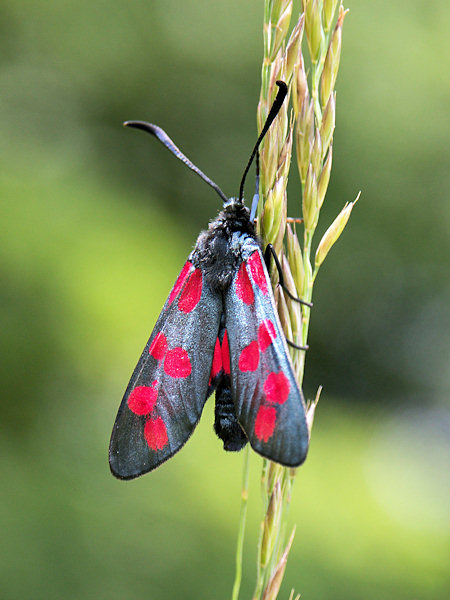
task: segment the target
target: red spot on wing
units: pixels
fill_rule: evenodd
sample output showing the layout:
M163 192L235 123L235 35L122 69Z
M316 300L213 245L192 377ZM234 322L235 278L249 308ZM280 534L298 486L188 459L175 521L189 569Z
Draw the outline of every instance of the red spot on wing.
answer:
M149 351L150 355L154 357L155 359L159 361L163 359L167 351L167 340L163 332L159 332L152 342L150 346Z
M196 269L190 276L188 281L181 294L178 304L179 310L185 313L191 312L193 310L200 300L202 291L202 274L200 269Z
M173 301L179 293L193 266L188 260L184 266L178 277L172 290L169 297L169 304L173 302Z
M158 391L156 387L158 381L154 381L151 387L145 386L138 386L134 388L129 396L127 401L129 409L135 414L140 416L149 414L153 409L157 400Z
M258 439L262 441L267 442L274 432L276 419L276 408L269 406L260 406L256 417L254 429L255 434Z
M276 332L275 327L271 320L267 319L260 324L258 331L258 339L259 345L261 352L264 352L277 336Z
M222 353L222 363L223 369L225 374L229 375L230 373L230 359L229 344L228 339L227 330L225 329L221 347Z
M167 353L164 363L164 370L167 375L176 378L185 378L189 376L192 369L190 360L187 351L180 347L176 347Z
M240 355L238 365L239 369L243 372L254 371L257 369L259 362L259 349L257 341L253 341L243 349Z
M167 429L163 420L159 415L158 417L147 420L144 427L144 435L147 443L149 447L153 450L160 450L165 447L168 441Z
M221 371L222 367L222 353L219 338L217 338L214 350L212 366L211 371L211 380Z
M281 371L277 373L273 372L269 374L264 384L264 390L267 400L274 403L283 404L287 399L289 395L290 383L288 379L284 373Z
M264 295L268 294L268 288L267 281L261 260L260 252L256 251L248 258L247 263L249 266L252 277L256 285L260 288Z
M236 279L236 291L237 295L245 304L249 305L254 302L254 294L252 286L247 271L245 262L243 262L240 267Z

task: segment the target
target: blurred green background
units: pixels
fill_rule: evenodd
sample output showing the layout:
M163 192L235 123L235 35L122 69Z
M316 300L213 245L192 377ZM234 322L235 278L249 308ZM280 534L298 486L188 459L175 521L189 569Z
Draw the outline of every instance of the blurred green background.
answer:
M4 0L0 7L0 148L2 381L0 597L5 600L227 598L231 590L240 493L241 456L224 454L212 431L212 401L188 447L159 470L131 483L115 481L108 471L107 450L110 432L127 381L160 309L198 233L220 207L217 196L148 136L121 127L124 119L145 119L162 125L190 157L230 195L237 194L239 180L255 138L262 49L262 0L211 2L192 0L40 2ZM298 475L291 514L297 533L280 598L287 598L291 587L312 599L447 598L446 560L448 551L448 447L445 438L449 420L448 137L449 81L445 64L450 6L443 2L397 2L360 0L349 3L337 91L337 124L331 185L321 220L323 231L343 205L363 190L346 231L322 268L315 290L305 385L307 397L324 385L308 460ZM258 482L261 460L253 455L242 599L252 597L260 503ZM295 170L291 171L290 215L300 214Z

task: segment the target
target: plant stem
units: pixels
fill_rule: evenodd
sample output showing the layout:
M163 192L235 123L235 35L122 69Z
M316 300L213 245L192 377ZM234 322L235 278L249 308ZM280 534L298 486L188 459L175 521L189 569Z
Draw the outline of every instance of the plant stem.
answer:
M242 483L241 498L241 503L239 524L236 554L236 564L235 579L232 592L232 600L238 600L242 576L242 565L243 547L245 531L248 502L248 485L249 463L249 446L248 444L244 451L244 458Z
M311 231L305 231L304 239L303 256L304 279L303 282L302 297L306 302L311 302L312 296L313 284L314 280L312 274L311 261L310 261L313 232ZM307 345L311 308L302 306L301 345ZM298 363L298 369L296 374L298 379L299 384L301 387L303 381L306 352L301 352Z
M299 15L297 23L288 37L288 31L293 5L292 0L264 0L264 55L261 74L261 90L257 113L258 131L262 128L273 100L275 80L282 79L290 87L293 107L292 114L285 106L266 137L260 153L260 202L257 215L258 231L265 244L269 243L273 245L282 261L285 278L303 301L311 302L313 286L318 269L345 226L354 203L347 203L328 229L313 254L313 238L328 185L332 158L332 145L335 122L335 82L339 64L343 20L346 13L341 3L335 29L331 30L338 0L303 0L304 14ZM258 545L256 582L253 600L276 600L279 591L293 537L286 543L287 519L296 469L282 466L264 459L261 486L264 517L261 523ZM276 290L275 300L285 334L303 346L307 345L310 320L310 308L303 305L300 312L297 304L293 306L281 290ZM303 229L303 248L300 244L295 229L287 228L287 184L291 158L293 138L296 140L298 168L302 187ZM242 505L236 561L236 578L232 600L238 599L242 563L242 547L246 510ZM305 364L305 352L301 350L290 350L298 384L302 388ZM309 87L301 45L304 31L310 48L311 68ZM316 399L306 409L306 419L310 431L320 391L319 387Z

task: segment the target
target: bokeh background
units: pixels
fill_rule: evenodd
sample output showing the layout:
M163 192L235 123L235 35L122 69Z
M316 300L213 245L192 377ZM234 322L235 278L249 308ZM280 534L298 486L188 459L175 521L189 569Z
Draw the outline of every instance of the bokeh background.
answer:
M125 386L159 311L197 235L220 206L216 195L148 136L121 127L125 119L147 119L163 126L183 150L230 195L237 194L240 177L255 139L262 50L262 0L211 2L204 0L109 0L47 1L3 0L0 9L0 234L1 380L0 597L6 600L228 598L232 587L242 457L224 454L212 431L212 401L188 447L159 470L133 482L118 482L108 473L107 450L110 432ZM448 136L449 128L448 28L450 5L444 2L361 0L348 3L337 95L337 123L331 184L321 220L323 231L345 203L363 191L346 230L322 268L315 290L305 384L309 398L323 385L308 461L298 475L291 514L297 533L280 598L287 598L291 587L312 599L447 598L446 560L448 549L448 447L444 443L449 420ZM252 597L260 504L258 483L261 460L253 455L242 598ZM298 187L292 170L289 214L299 215Z

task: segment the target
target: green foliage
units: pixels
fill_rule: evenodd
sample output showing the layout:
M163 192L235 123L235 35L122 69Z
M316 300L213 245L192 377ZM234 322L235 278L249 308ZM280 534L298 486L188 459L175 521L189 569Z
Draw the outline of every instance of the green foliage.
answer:
M163 302L199 230L219 207L213 194L160 148L120 127L126 118L145 118L163 125L188 155L230 194L235 193L256 133L254 112L259 84L261 2L228 2L213 9L206 2L33 2L5 0L1 7L0 66L0 234L2 431L0 596L6 600L180 598L229 597L232 577L242 458L224 454L211 430L211 405L187 448L158 471L130 484L115 481L108 473L106 453L109 434L124 387ZM306 514L290 557L280 598L301 580L305 599L442 598L446 587L446 546L443 492L442 400L448 397L447 355L443 333L448 257L445 252L447 111L440 40L445 40L449 9L444 2L425 11L419 1L397 6L387 2L357 2L345 24L345 51L340 60L333 167L323 224L331 222L346 200L363 188L364 200L352 216L353 225L328 256L317 284L309 341L307 394L321 381L328 395L290 512ZM248 531L256 531L258 508L259 497L250 498ZM256 539L247 538L245 572L253 570ZM258 488L259 461L252 460L251 488ZM250 597L254 585L243 583L242 598Z

